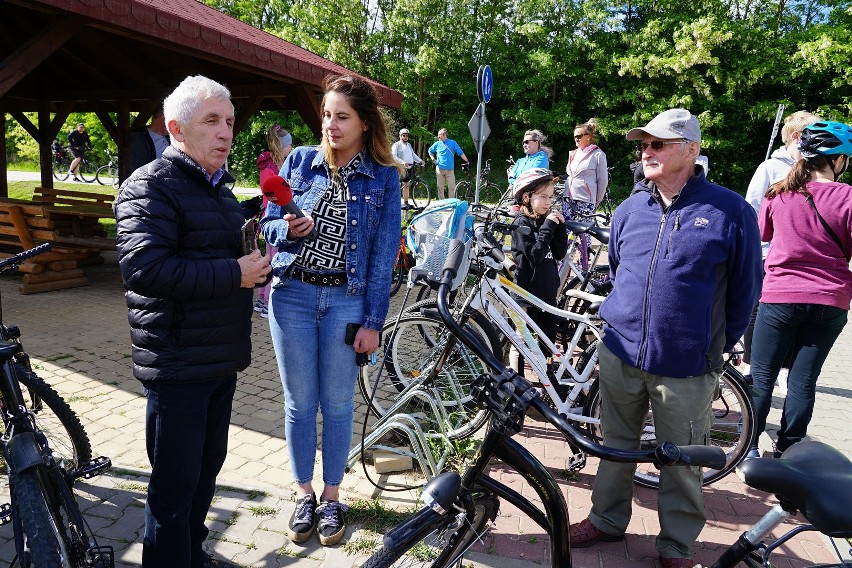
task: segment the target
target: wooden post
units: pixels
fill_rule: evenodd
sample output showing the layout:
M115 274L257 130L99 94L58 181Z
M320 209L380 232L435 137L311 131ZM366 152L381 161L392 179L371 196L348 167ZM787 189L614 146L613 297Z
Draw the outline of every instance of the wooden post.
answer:
M0 150L0 172L4 172L0 180L0 197L8 197L8 190L7 171L8 165L6 157L6 139L5 135L6 127L6 115L4 110L0 108Z

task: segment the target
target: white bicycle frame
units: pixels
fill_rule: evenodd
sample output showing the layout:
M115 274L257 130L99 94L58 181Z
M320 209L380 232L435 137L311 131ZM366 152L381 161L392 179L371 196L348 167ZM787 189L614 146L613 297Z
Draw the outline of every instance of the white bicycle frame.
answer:
M468 299L469 307L485 312L490 320L509 340L530 364L559 413L565 415L568 419L586 423L599 423L599 420L585 415L582 407L573 407L581 392L588 394L593 382L589 380L597 364L597 351L592 355L583 369L577 370L571 363L571 359L582 337L590 331L598 341L601 337L597 324L586 315L562 310L548 304L499 274L496 278L485 275ZM576 329L564 353L553 343L510 294L509 290L537 308L561 318L577 322ZM570 390L564 400L559 395L548 374L548 356L543 353L539 343L543 343L549 351L555 381L561 386L569 386ZM603 301L603 297L579 291L571 291L571 295L594 302ZM504 317L489 296L495 297L509 318ZM514 324L515 330L510 326L509 319Z

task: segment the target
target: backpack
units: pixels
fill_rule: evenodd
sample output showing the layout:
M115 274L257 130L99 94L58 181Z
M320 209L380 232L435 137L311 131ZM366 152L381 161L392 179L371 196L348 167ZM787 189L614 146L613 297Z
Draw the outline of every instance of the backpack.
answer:
M447 257L451 240L456 239L461 240L466 245L462 264L452 284L451 289L456 289L465 277L469 266L468 258L472 242L474 217L468 211L469 205L466 201L452 198L435 202L411 220L406 235L406 244L416 260L416 267L409 272L409 279L413 284L423 279L434 288L440 281L443 267Z

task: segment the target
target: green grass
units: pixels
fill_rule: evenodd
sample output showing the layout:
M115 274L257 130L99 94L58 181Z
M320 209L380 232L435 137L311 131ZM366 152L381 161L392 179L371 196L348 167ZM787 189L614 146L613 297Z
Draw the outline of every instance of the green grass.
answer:
M363 526L374 532L383 533L387 530L399 524L416 511L416 506L406 511L396 511L385 507L379 499L372 500L358 500L348 504L347 520L350 524Z

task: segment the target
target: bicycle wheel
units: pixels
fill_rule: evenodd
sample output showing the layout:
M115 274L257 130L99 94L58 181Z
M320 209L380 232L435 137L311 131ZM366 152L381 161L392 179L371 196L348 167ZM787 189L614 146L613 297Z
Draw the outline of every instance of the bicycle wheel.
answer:
M17 379L22 386L25 404L35 415L38 428L47 438L51 452L59 465L71 473L81 465L91 460L91 444L80 420L64 399L45 381L19 363L14 363L13 367ZM0 423L0 432L4 429Z
M727 365L719 379L718 388L711 405L714 420L709 436L709 443L724 450L727 457L725 466L718 470L704 468L703 485L708 485L728 475L740 464L749 451L755 428L755 413L752 399L744 380L736 369ZM652 464L639 464L633 479L637 484L652 488L659 488L659 471ZM600 418L600 397L599 386L597 382L591 387L585 412L587 416ZM642 433L641 444L644 449L656 446L657 440L653 430ZM600 427L596 425L591 429L593 438L603 442ZM653 427L653 416L649 409L646 425Z
M410 254L402 248L400 248L394 264L390 290L390 296L394 296L400 289L407 278L408 270L414 265L414 261Z
M56 180L60 181L64 181L68 179L69 175L68 166L71 164L66 160L54 160L53 165L53 175Z
M85 159L83 159L80 164L79 170L80 178L85 182L90 183L95 181L98 168L96 164Z
M426 183L421 180L418 180L410 184L410 197L415 207L422 208L427 207L431 199L430 191Z
M109 185L114 188L118 188L118 175L115 166L111 165L104 165L97 169L95 176L96 181L101 185Z
M13 517L20 525L24 542L24 557L19 559L21 567L72 567L68 555L68 548L60 535L60 529L50 511L40 479L39 469L31 469L15 474L11 474L9 480Z
M455 197L460 200L469 201L469 198L472 194L471 182L464 180L457 183L456 186Z
M393 531L412 536L399 543L386 538L386 544L375 553L363 564L361 568L443 568L457 565L467 551L486 531L488 526L496 517L499 507L499 500L492 494L483 491L476 493L473 497L472 511L465 515L446 515L437 517L434 522L423 522L421 514L415 514Z
M422 386L433 397L446 416L436 416L428 402L420 398L409 399L393 412L414 415L428 436L438 436L442 429L450 439L463 438L472 434L486 422L487 414L478 409L471 395L471 383L486 370L486 366L466 347L452 337L442 320L429 314L404 315L395 329L393 321L386 323L383 333L387 346L377 354L382 358L377 365L364 367L359 379L360 390L372 413L381 418L399 401L401 393L408 388ZM500 345L493 343L493 332L486 330L492 326L483 315L475 312L466 326L495 356L500 357ZM453 347L448 352L448 344L452 338Z

